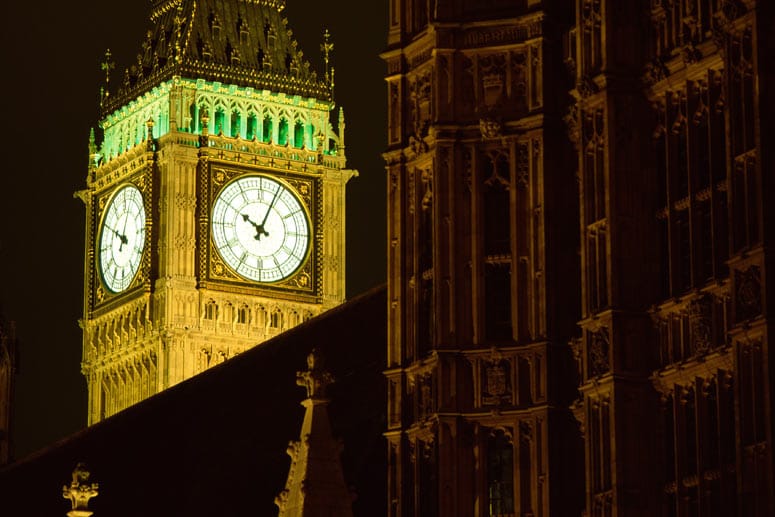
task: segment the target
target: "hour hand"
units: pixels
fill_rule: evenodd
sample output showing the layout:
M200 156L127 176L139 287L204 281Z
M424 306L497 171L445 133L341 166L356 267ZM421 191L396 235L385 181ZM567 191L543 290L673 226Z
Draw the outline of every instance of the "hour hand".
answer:
M263 224L258 224L254 222L250 219L249 215L245 214L241 214L244 221L250 223L254 227L256 231L256 235L253 237L257 240L260 240L262 234L268 237L269 233L264 229Z
M106 225L108 229L112 231L119 239L121 243L119 249L120 252L123 246L123 245L128 244L128 240L126 236L117 230L111 227Z

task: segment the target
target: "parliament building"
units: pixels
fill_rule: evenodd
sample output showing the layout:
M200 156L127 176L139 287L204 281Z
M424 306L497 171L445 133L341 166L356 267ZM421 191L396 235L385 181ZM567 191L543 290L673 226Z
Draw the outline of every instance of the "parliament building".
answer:
M345 124L332 95L332 72L314 75L281 17L284 0L154 0L149 33L123 83L103 97L103 141L93 141L86 189L78 192L87 206L83 359L90 390L90 428L0 471L0 495L18 515L64 515L68 504L57 491L78 462L86 462L98 489L81 466L64 492L74 510L102 515L251 515L409 517L764 517L775 515L775 312L775 201L775 84L775 3L756 0L388 0L385 52L388 127L384 151L387 204L387 284L344 302L344 185L358 173L347 168L344 153Z

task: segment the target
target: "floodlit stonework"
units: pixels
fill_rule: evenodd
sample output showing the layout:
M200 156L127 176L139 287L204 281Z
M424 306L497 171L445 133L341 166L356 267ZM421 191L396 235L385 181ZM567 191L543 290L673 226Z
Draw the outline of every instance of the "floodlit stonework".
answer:
M326 38L326 76L320 80L305 61L282 14L285 2L155 2L151 15L152 28L143 42L135 64L126 71L117 88L109 52L103 65L106 76L102 100L101 140L92 136L86 188L76 193L86 204L86 233L82 368L89 388L89 424L94 423L229 358L344 301L345 184L358 172L346 169L343 111L336 109L332 96L334 71L328 68L330 44ZM214 212L215 201L234 180L249 178L256 188L242 193L243 209L227 208L226 213ZM123 188L130 185L139 190L142 207L124 210ZM303 230L286 231L285 217L295 217ZM213 233L223 231L225 244L216 249Z

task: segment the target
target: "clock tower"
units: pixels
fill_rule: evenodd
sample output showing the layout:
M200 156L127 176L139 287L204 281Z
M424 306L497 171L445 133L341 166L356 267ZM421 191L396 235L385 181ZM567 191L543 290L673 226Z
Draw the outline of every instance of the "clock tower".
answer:
M133 66L126 70L118 87L110 82L113 65L108 52L104 65L107 85L102 95L101 143L92 134L86 188L76 194L86 205L82 368L88 384L90 425L227 359L344 301L345 185L358 172L346 169L343 112L335 113L328 33L323 46L326 70L322 80L311 70L283 16L285 0L156 0L152 2L151 24Z

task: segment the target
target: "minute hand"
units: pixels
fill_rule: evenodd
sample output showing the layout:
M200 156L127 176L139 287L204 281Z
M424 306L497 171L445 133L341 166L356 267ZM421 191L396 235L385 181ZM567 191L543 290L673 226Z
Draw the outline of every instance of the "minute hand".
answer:
M263 228L268 218L270 212L280 192L281 188L280 189L279 185L273 197L262 221L259 225ZM264 232L265 232L267 236L268 234L265 229Z

